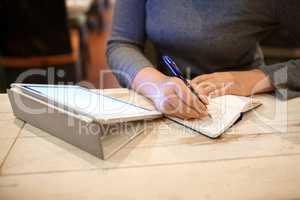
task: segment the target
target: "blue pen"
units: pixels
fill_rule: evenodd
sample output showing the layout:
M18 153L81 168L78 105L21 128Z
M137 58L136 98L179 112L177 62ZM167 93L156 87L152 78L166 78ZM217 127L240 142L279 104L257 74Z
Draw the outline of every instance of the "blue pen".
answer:
M197 96L200 101L201 103L202 101L203 105L206 105L199 96L190 83L185 79L183 74L177 66L176 64L170 56L168 56L164 55L163 57L162 55L162 58L165 63L168 67L174 76L182 80L186 85L192 92L193 93ZM210 114L209 117L211 117Z

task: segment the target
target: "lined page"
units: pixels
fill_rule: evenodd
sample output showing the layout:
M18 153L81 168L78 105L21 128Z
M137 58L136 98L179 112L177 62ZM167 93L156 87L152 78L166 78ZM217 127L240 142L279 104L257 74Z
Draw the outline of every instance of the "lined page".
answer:
M247 105L251 103L251 99L247 97L243 97L231 95L227 95L225 96L217 97L209 100L208 111L211 114L212 118L207 117L202 119L196 120L184 120L174 117L170 117L169 119L176 122L188 127L196 131L213 138L217 137L233 125L240 116L243 110Z

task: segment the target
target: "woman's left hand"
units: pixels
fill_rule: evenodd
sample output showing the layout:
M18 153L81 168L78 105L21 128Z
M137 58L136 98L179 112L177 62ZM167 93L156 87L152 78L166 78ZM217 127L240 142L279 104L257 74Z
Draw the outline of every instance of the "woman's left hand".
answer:
M199 76L193 79L191 82L194 88L200 95L213 96L220 96L229 94L243 96L249 96L254 94L273 91L274 89L269 78L263 71L259 69L254 69L256 70L244 71L218 72Z

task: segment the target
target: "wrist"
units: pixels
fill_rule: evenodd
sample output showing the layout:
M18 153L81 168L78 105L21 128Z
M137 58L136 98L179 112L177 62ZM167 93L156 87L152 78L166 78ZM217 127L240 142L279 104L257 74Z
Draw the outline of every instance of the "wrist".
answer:
M153 67L145 67L137 73L136 77L134 79L132 84L132 88L139 93L151 99L158 94L159 90L159 84L168 78L169 77L165 75Z
M254 89L253 94L262 93L274 91L275 88L274 87L269 76L263 71L260 69L256 69L254 70L253 71L254 75L257 79L258 80L253 89Z

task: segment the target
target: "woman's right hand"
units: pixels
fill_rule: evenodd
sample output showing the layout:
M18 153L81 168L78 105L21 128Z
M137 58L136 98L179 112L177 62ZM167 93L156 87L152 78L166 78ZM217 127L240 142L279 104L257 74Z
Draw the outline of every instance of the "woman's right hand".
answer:
M141 70L136 76L133 82L132 87L133 89L152 100L158 110L165 114L183 119L197 119L205 117L208 115L206 107L198 98L197 96L193 94L183 81L178 78L174 77L170 77L166 76L154 68L152 67L148 67ZM207 104L207 100L205 97L201 97L201 100Z

